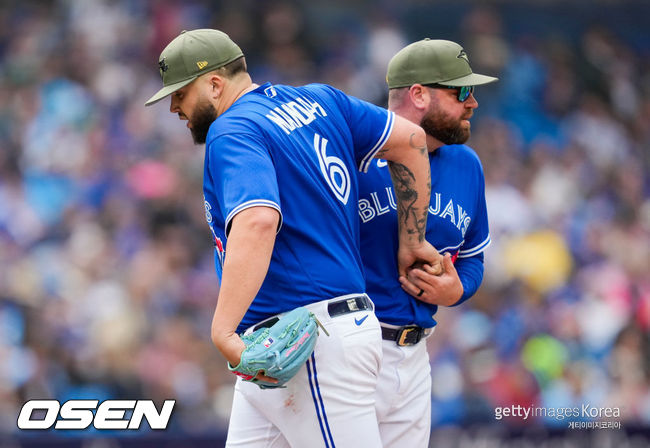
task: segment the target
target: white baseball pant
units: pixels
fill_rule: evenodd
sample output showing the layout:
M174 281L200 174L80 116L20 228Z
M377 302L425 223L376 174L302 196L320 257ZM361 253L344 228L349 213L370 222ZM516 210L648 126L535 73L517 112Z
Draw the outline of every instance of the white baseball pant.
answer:
M380 327L374 312L374 306L366 295L362 295L370 308L355 310L358 294L352 294L307 305L328 332L329 337L321 330L312 356L295 377L286 384L286 388L262 389L252 383L237 379L226 445L227 448L278 448L282 447L305 448L376 448L382 447L375 410L376 384L382 356ZM348 301L351 305L345 313L332 317L328 311L329 304L345 305Z
M431 382L429 356L426 347L426 339L423 338L419 343L409 346L400 346L394 341L382 340L383 357L377 384L377 394L376 407L382 444L382 448L402 448L406 446L416 448L428 448L431 429ZM381 325L393 328L399 328L382 323Z

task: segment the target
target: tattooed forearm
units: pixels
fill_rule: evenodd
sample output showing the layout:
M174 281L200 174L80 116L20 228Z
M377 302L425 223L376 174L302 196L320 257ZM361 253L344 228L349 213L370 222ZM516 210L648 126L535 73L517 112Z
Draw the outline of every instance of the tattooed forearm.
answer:
M407 232L407 234L415 236L419 242L423 242L425 237L427 210L422 211L415 206L418 196L415 186L415 176L405 165L389 161L388 164L395 191L397 202L398 221L400 228ZM428 187L430 191L430 181Z

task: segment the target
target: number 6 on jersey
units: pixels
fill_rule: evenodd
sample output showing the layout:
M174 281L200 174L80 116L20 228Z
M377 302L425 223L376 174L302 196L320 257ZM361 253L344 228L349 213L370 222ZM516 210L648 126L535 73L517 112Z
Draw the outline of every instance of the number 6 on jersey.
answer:
M344 204L347 204L350 191L350 177L347 168L340 158L326 155L326 146L329 141L318 134L314 135L314 145L318 158L320 167L325 179L337 198Z

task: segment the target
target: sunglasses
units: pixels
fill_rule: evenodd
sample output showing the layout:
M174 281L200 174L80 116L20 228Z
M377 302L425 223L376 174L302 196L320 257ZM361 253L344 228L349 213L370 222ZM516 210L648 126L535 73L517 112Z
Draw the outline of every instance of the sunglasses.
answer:
M456 86L446 86L438 84L425 84L424 86L426 87L444 89L457 89L458 93L457 97L459 102L465 102L474 91L474 86L464 86L460 87Z

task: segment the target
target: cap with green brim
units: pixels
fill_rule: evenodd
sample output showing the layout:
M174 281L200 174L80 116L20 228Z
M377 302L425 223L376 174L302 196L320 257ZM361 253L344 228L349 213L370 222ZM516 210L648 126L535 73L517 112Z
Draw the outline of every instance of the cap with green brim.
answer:
M445 40L433 40L428 38L408 45L398 52L389 62L386 79L389 89L408 87L414 84L438 84L448 86L474 86L495 82L499 78L473 73L466 53L459 44Z
M167 45L160 55L158 64L163 83L163 87L144 104L148 106L154 104L195 80L198 76L226 65L244 56L242 50L230 39L228 35L220 31L212 29L199 29L190 31L184 31Z

